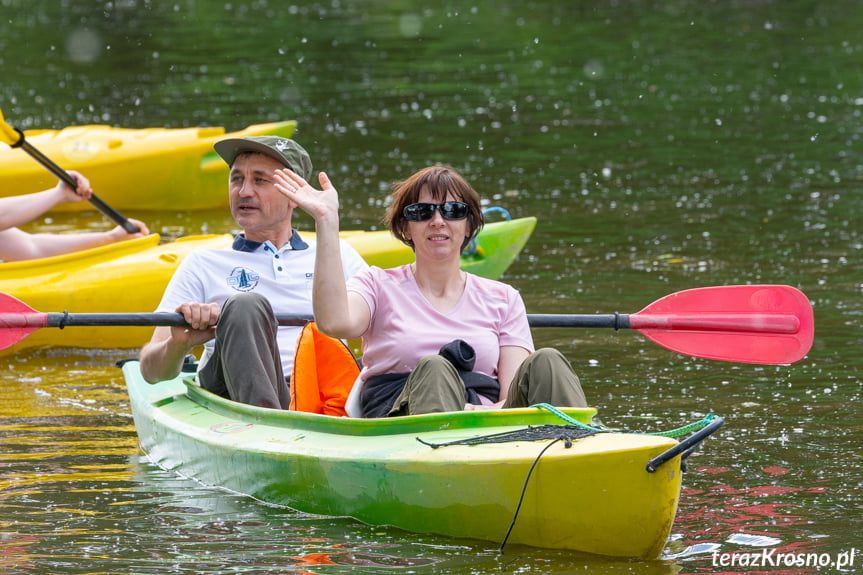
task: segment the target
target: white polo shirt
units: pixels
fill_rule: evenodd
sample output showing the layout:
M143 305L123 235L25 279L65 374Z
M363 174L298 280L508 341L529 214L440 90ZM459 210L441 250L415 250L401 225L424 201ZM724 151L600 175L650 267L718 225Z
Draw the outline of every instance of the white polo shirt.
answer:
M268 298L276 314L313 315L312 294L316 249L315 241L304 242L294 228L290 242L278 250L269 241L262 243L246 240L242 233L236 237L231 247L220 249L204 249L191 252L180 264L169 282L157 310L161 312L175 312L178 306L187 302L224 304L230 296L243 292L255 292ZM281 326L278 330L278 341L285 377L291 374L296 343L302 328L294 326ZM345 280L369 266L354 248L342 240L340 244ZM203 366L214 350L214 339L205 344L205 350L199 368Z

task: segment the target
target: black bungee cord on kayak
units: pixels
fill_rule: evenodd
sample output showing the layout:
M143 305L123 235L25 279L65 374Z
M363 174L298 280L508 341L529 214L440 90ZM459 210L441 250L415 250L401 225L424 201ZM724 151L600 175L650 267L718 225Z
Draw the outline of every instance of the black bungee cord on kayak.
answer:
M552 441L538 454L530 468L526 477L512 521L498 549L498 553L502 553L505 545L514 527L521 507L524 499L529 480L534 469L545 452L557 442L562 440L566 441L565 446L566 448L570 448L573 444L569 438L559 438Z
M512 431L461 439L443 443L431 443L417 437L417 441L434 449L450 446L461 445L476 445L525 441L537 441L549 439L564 440L567 448L571 447L572 440L586 437L607 431L602 429L587 429L571 425L546 424L536 426L530 425L526 428Z

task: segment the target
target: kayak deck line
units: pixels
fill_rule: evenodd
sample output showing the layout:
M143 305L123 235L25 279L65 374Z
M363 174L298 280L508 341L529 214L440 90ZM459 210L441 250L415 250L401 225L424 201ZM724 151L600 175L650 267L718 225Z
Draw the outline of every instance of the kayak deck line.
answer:
M518 441L537 441L549 439L564 440L567 448L571 447L572 440L590 436L599 433L608 432L599 428L591 429L585 426L580 426L564 424L543 424L538 426L529 426L524 429L455 440L444 443L433 443L425 441L421 438L416 438L419 442L434 449L456 445L480 445L494 443L502 443Z

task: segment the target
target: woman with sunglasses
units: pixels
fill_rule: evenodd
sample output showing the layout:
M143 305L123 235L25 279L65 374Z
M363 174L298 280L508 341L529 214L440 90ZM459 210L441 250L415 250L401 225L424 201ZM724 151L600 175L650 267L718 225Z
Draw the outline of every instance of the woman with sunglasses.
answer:
M553 348L535 351L524 305L518 291L504 283L476 276L460 269L460 253L484 225L479 195L452 167L439 165L427 167L396 185L384 221L396 238L413 248L416 262L387 270L374 267L344 282L338 247L338 195L325 173L319 175L322 190L316 190L298 175L289 171L276 172L277 188L316 220L317 253L313 293L314 314L319 330L333 337L348 339L362 338L363 368L359 381L359 413L349 408L349 415L379 417L471 409L518 407L544 402L559 406L578 407L587 405L580 384L568 361Z

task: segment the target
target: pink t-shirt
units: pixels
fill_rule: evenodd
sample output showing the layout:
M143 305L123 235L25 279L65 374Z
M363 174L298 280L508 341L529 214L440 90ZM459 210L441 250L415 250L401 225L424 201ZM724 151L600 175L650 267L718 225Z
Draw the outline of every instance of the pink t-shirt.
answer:
M441 347L456 339L462 339L472 346L476 353L475 372L496 378L501 346L519 346L533 353L534 347L523 301L519 293L509 285L468 273L464 293L455 306L445 314L438 312L422 295L410 267L406 265L386 270L376 267L362 271L347 281L348 290L359 293L369 305L371 316L369 327L362 337L363 380L378 374L411 372L421 357L438 354Z

